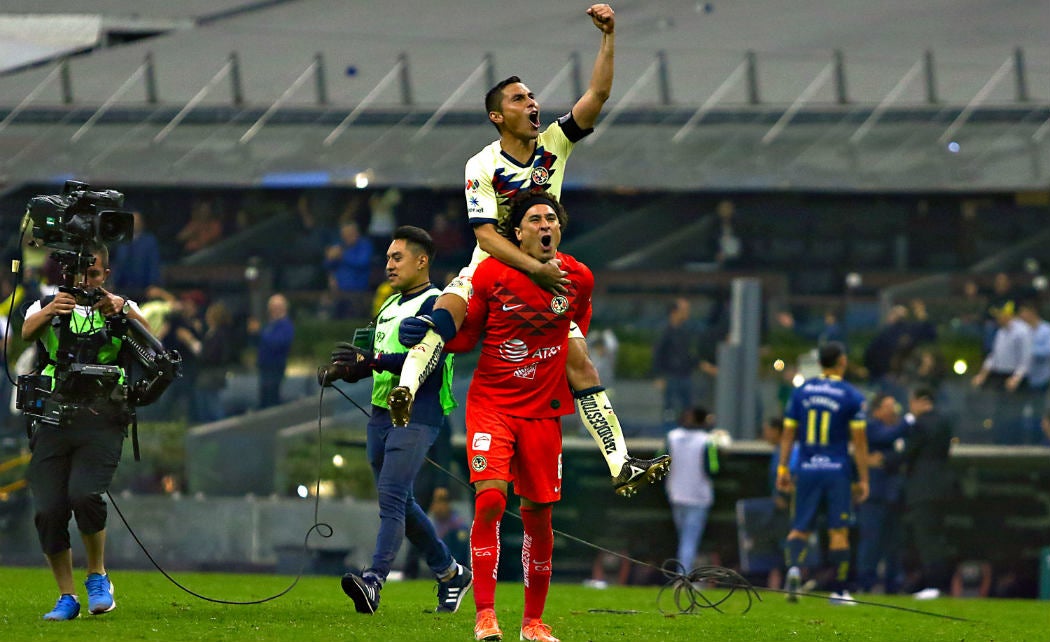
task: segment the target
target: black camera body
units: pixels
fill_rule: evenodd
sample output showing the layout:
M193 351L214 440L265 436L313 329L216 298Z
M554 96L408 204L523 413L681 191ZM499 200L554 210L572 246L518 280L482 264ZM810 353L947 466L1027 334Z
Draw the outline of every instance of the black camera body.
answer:
M117 209L123 205L124 195L116 190L91 191L86 183L71 180L65 182L61 194L32 197L28 203L27 214L32 222L32 235L44 246L59 250L75 251L94 241L109 244L121 242L131 238L134 226L132 213Z
M53 425L68 425L84 412L119 410L125 411L154 402L181 373L181 357L176 351L167 351L140 323L121 312L106 319L104 328L82 336L71 332L68 315L53 320L58 339L53 376L25 375L18 378L16 406L28 416ZM32 235L36 242L52 249L51 257L62 267L64 282L59 289L74 296L78 305L92 307L105 296L101 289L74 283L74 277L87 271L95 262L91 246L116 244L131 239L134 229L134 218L131 212L114 209L123 205L124 195L114 190L92 191L86 183L66 180L61 194L30 198L26 216L32 223ZM136 382L123 380L132 373L119 365L90 363L99 346L113 337L121 338L126 349L122 349L123 365L140 365L144 376Z

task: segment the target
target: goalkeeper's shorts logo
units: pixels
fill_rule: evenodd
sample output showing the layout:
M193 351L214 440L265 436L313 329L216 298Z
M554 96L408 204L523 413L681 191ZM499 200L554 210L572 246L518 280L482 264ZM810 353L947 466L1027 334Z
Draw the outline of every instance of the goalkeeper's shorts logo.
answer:
M492 439L491 434L487 433L478 433L474 435L472 442L472 449L478 451L486 451L490 450Z
M479 472L484 471L487 467L487 460L484 456L480 455L475 455L471 461L471 466L474 471Z

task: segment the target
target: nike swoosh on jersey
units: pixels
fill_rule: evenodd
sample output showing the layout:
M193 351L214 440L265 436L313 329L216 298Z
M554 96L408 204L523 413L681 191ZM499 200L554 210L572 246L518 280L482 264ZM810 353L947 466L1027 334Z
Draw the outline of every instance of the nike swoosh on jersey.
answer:
M386 318L380 317L377 321L377 323L381 324L386 323L393 320L398 317L395 316Z
M505 304L502 305L502 310L506 312L507 311L511 311L521 307L525 304L520 304L509 306Z

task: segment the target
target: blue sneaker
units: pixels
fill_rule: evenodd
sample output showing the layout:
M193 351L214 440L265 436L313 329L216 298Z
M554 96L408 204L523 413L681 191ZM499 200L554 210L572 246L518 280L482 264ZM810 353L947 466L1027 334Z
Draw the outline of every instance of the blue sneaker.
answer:
M50 621L62 621L75 619L79 616L81 608L78 599L75 595L64 594L59 597L53 610L43 615L43 619Z
M88 607L89 611L92 615L96 615L108 612L115 608L114 589L112 582L108 579L108 574L101 574L93 573L88 575L85 585L88 593Z

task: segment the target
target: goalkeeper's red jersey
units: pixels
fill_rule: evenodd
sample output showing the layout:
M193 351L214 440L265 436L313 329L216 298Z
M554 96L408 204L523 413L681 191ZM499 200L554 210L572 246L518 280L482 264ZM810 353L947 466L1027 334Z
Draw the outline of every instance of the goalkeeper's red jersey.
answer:
M468 352L481 339L481 355L467 395L467 403L490 407L512 416L533 418L554 417L574 413L574 403L565 372L570 324L575 321L586 335L591 317L591 298L594 280L589 268L569 255L558 253L557 257L570 282L566 294L557 295L539 287L523 273L491 257L481 262L474 273L472 281L473 289L465 322L456 337L444 347L449 352Z

